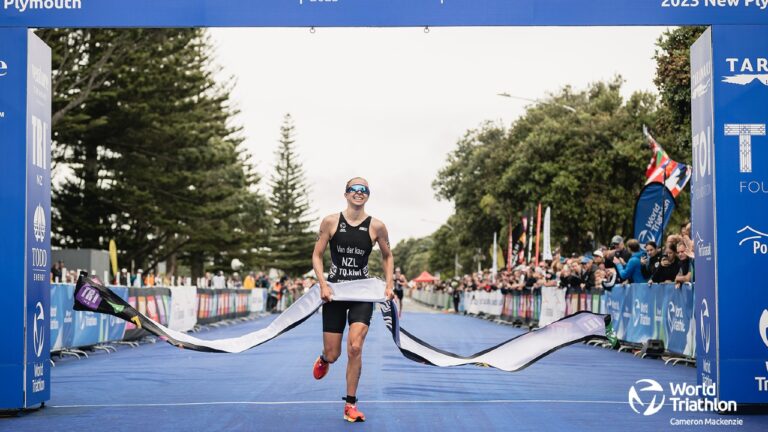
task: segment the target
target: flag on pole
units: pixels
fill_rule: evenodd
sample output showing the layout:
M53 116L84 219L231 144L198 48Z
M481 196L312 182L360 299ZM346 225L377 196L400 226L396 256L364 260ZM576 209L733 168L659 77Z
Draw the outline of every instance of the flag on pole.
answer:
M551 208L547 207L544 217L543 238L543 250L542 254L545 261L552 261L553 257L551 249L550 232L550 226Z
M534 262L537 267L539 263L539 249L541 237L541 229L542 207L540 202L537 208L537 214L536 237L535 255Z
M527 221L525 217L522 217L521 222L520 221L513 231L513 249L510 260L514 263L519 263L523 262L524 258L524 250L526 242L526 233Z
M690 179L692 174L692 170L690 166L672 160L669 156L650 134L645 126L643 126L643 132L653 153L646 170L646 185L655 182L664 183L675 198L679 195L680 191L684 188Z
M508 229L508 244L506 264L507 270L510 271L512 270L513 254L513 232L512 221L512 217L510 214Z
M498 233L494 232L492 250L491 249L492 260L492 281L496 282L495 281L495 277L497 273L498 269L497 265L498 265L497 255L496 251L497 247L497 234Z

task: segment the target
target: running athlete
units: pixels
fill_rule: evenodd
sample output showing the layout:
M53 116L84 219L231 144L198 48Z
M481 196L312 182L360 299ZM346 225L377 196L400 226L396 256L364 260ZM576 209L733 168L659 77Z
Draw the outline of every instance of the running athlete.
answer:
M404 288L406 284L405 278L403 274L401 274L401 270L399 267L395 269L394 280L394 287L393 291L398 300L398 316L401 316L403 308L403 304L402 303L404 295Z
M313 372L315 379L322 379L328 372L330 365L340 357L342 336L345 326L349 323L349 331L347 347L348 361L346 375L347 388L345 400L344 419L350 422L365 422L365 415L358 410L356 394L362 368L362 349L372 316L374 303L333 301L333 292L327 282L339 282L368 278L368 259L374 244L378 243L381 252L386 283L385 295L387 299L393 298L393 272L394 262L386 227L381 221L366 214L364 207L370 196L370 189L366 180L356 176L347 182L344 195L347 201L347 208L343 212L325 217L321 224L312 259L314 271L318 278L323 302L323 352L314 363ZM323 255L329 242L331 250L331 267L326 281L323 275Z

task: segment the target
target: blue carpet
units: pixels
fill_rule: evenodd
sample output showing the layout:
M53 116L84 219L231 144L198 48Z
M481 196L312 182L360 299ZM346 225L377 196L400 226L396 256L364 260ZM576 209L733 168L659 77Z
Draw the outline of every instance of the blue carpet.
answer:
M662 361L637 359L631 355L578 344L557 352L519 373L507 373L480 367L435 368L418 364L403 358L393 344L379 316L375 314L364 350L364 366L358 395L360 407L369 421L351 425L342 420L346 362L343 354L324 380L316 381L311 376L312 363L321 350L321 321L319 315L275 340L242 354L209 354L180 350L162 342L133 349L124 347L111 354L98 353L85 360L60 360L52 371L52 398L44 409L12 418L0 419L0 430L17 431L238 431L318 431L347 429L385 431L421 430L462 431L468 430L563 431L637 431L726 429L768 431L768 416L727 416L675 413L669 405L653 416L644 417L632 411L627 402L627 391L638 379L651 378L668 388L668 382L696 382L695 369L682 366L665 366ZM469 317L440 314L405 313L401 324L412 333L440 348L465 355L520 334L518 330ZM272 317L202 333L200 337L215 338L236 336L265 326ZM744 419L741 427L710 426L696 427L670 426L671 419Z

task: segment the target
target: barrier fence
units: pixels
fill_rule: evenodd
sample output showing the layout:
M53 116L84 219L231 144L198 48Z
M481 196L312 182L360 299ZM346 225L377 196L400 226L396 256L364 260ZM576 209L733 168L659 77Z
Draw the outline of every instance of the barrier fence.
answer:
M109 288L146 316L172 329L180 331L189 331L199 324L208 324L219 321L247 316L253 312L265 312L267 290L262 288L247 290L217 289L201 289L193 287L168 287L134 288L112 286ZM137 339L149 334L134 325L109 315L83 311L76 311L72 309L75 285L71 284L51 284L51 305L50 309L51 347L52 352L91 346L111 342Z
M458 311L476 315L483 315L522 325L544 326L565 316L581 311L589 311L611 315L614 328L620 340L626 343L641 344L650 339L662 339L668 352L693 358L695 354L696 328L694 309L695 301L693 285L687 283L678 288L673 284L631 284L614 286L611 291L597 290L591 292L569 291L555 287L544 287L530 291L489 291L480 290L461 292ZM413 290L410 297L422 303L444 309L454 309L453 297L450 293L421 290Z

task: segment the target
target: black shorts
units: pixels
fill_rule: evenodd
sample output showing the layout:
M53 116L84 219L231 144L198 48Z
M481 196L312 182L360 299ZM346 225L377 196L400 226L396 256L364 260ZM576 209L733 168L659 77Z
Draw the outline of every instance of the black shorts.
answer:
M343 334L347 322L350 324L358 322L366 325L370 325L374 304L369 302L334 301L323 304L323 332L336 333Z
M400 289L401 290L394 290L394 293L398 298L402 303L402 300L404 296L404 290Z

